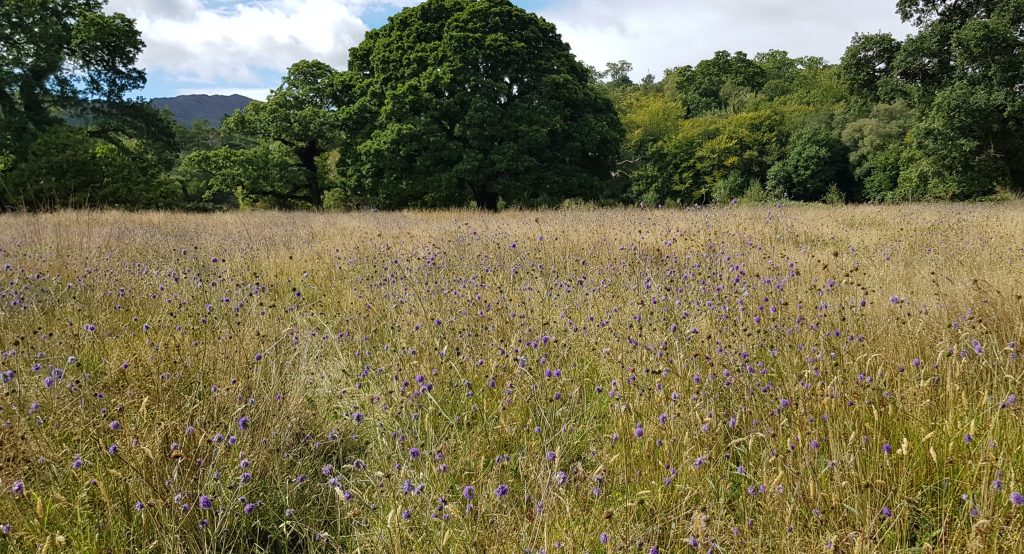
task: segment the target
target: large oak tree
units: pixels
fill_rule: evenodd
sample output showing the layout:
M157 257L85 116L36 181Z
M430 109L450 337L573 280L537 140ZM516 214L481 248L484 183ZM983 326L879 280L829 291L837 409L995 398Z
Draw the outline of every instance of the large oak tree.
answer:
M353 151L341 154L353 195L371 198L382 207L417 206L459 206L474 201L479 208L496 209L500 200L521 205L551 204L568 197L593 198L605 195L624 132L611 102L593 80L590 69L578 61L551 23L504 0L430 0L393 16L385 26L369 32L363 43L351 50L350 67L356 78L360 98L347 124Z

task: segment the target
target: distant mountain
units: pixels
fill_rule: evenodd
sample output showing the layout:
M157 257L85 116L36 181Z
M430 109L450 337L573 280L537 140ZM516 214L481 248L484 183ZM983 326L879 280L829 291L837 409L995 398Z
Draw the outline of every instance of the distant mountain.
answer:
M167 108L181 125L190 126L196 121L205 120L214 126L219 126L224 116L229 115L238 109L243 108L254 100L237 94L232 96L216 95L184 95L171 98L155 98L150 100L150 104L157 109Z

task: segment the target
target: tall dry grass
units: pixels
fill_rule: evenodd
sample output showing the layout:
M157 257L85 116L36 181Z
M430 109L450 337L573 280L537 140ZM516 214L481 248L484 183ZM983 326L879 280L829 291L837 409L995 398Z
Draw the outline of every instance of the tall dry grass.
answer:
M0 217L0 525L0 551L331 552L738 552L1013 552L1024 546L1024 458L1020 403L1024 365L1017 355L1024 336L1024 204L922 205L894 207L739 207L685 211L610 210L481 214L467 212L327 215L279 213L199 215L74 212Z

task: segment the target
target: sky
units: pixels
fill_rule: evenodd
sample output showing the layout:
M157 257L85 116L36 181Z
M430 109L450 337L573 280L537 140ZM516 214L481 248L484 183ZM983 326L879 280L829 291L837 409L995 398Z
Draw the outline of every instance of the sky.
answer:
M288 66L301 59L319 59L343 70L347 65L348 49L360 43L366 31L383 25L389 16L420 0L109 0L107 10L134 17L147 45L139 64L147 70L149 84L140 94L148 98L186 94L239 94L261 100L279 83ZM742 50L751 55L772 48L786 50L795 56L816 55L837 62L854 33L886 31L901 37L913 31L895 15L895 0L514 0L516 4L553 22L580 60L603 69L605 63L624 59L633 63L637 79L648 72L660 77L667 68L696 63L719 50Z

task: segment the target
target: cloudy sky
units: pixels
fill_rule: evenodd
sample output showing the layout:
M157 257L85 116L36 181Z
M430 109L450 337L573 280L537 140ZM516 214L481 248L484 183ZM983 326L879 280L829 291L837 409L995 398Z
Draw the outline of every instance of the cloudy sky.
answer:
M388 16L419 0L109 0L108 11L119 11L136 19L147 45L140 64L148 70L150 85L141 93L148 98L193 93L225 94L238 93L261 100L276 85L288 66L299 59L316 58L345 69L348 49L360 42L366 30L385 24ZM751 54L773 48L788 50L792 55L819 55L836 62L855 32L890 31L901 37L911 31L895 14L894 0L518 0L517 4L554 22L579 58L601 68L605 62L623 59L633 62L638 77L648 72L660 76L666 68L695 63L719 50L743 50Z

